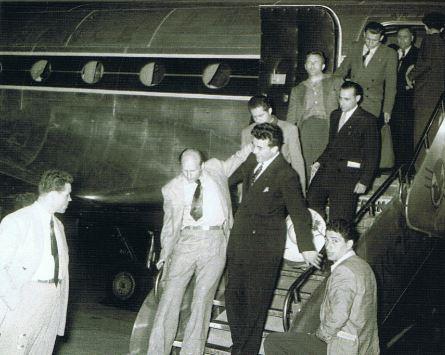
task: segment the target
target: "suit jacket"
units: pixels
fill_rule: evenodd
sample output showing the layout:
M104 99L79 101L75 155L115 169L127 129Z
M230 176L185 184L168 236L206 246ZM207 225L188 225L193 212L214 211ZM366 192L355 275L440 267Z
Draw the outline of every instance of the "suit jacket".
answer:
M0 303L3 303L3 308L7 313L9 309L14 309L20 305L21 296L21 291L24 285L31 281L40 264L43 255L44 241L43 234L48 228L44 226L39 209L43 208L36 202L31 205L23 208L6 216L2 221L0 225ZM69 261L68 248L66 241L63 224L54 216L55 226L59 232L58 246L59 254L59 269L63 280L59 287L62 288L62 296L61 305L62 309L61 316L59 323L58 335L63 335L65 327L69 288L69 280L68 265ZM3 317L0 313L0 322Z
M350 354L372 355L379 354L379 344L377 320L377 290L375 276L370 266L362 259L355 254L339 264L332 272L328 280L320 312L320 325L316 333L318 337L327 342L327 355Z
M301 252L316 249L312 243L311 216L303 196L298 176L280 154L275 159L258 178L253 186L249 186L256 163L255 155L251 155L230 178L229 183L231 185L243 182L243 199L237 211L235 224L232 232L240 235L256 233L278 238L282 235L283 250L286 233L286 225L285 219L288 213L293 222L297 238L298 247Z
M381 111L391 113L393 108L396 94L397 70L398 60L397 55L394 50L384 45L379 46L366 67L364 65L362 59L363 43L354 45L351 52L336 71L336 75L346 78L349 74L352 81L356 82L362 86L364 93L363 101L361 107L375 116L379 118Z
M415 107L420 106L420 105L433 108L437 103L441 93L445 91L445 66L444 62L445 54L445 39L439 34L433 34L431 35L426 35L423 40L419 52L417 61L414 69L411 73L411 77L415 80L414 89L414 103Z
M300 83L292 89L290 97L287 118L287 122L294 124L296 124L299 128L302 122L305 106L306 84L305 83L307 80ZM343 82L343 79L336 76L325 74L321 82L323 90L323 102L327 118L329 118L332 111L338 108L338 102L340 86Z
M163 225L161 233L161 251L160 260L167 261L179 239L182 224L182 220L184 209L186 206L184 199L184 185L185 177L181 174L170 181L162 188L162 192L164 199L164 214ZM225 218L224 231L228 238L229 230L232 226L233 222L232 210L228 185L228 177L237 169L250 153L250 148L245 147L233 155L225 161L215 159L211 159L203 163L202 172L212 179L217 185Z
M337 173L345 173L351 176L354 182L359 181L368 188L371 184L379 162L380 137L375 118L369 113L358 107L339 132L337 132L340 118L342 113L340 109L332 112L328 145L318 160L321 165L317 174L328 169L328 173L333 174L332 179L338 179ZM352 162L361 164L359 168L351 166L348 162Z
M305 166L297 127L292 123L280 120L273 116L275 123L282 129L284 142L282 146L281 151L285 160L290 163L293 168L298 174L300 178L301 187L305 188L306 181ZM256 123L253 123L242 130L241 137L241 145L244 146L252 142L253 138L251 132Z

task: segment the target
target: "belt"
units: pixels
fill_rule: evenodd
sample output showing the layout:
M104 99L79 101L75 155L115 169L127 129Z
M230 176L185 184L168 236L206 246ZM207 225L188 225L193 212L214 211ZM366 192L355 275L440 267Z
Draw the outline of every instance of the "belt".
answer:
M51 279L47 280L37 280L38 283L47 283L51 284L55 283L55 280L54 279ZM58 283L60 283L63 281L60 279L59 278Z
M339 331L337 334L337 337L348 340L352 341L356 341L358 339L357 335L351 334L343 331Z
M186 226L182 229L189 230L220 230L224 228L221 226Z

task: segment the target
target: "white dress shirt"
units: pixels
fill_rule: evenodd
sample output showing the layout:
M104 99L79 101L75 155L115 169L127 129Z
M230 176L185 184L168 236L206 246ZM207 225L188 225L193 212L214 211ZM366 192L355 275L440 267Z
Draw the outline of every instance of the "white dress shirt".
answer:
M370 49L365 45L364 44L362 53L363 57L369 50L369 52L364 62L364 66L366 67L367 66L374 55L376 51L379 47L380 45L373 48L374 49Z
M197 184L196 182L189 182L184 179L184 197L185 205L182 222L182 229L187 226L219 226L223 225L225 218L223 212L223 207L220 194L217 185L210 176L203 171L200 178L203 197L203 205L202 207L203 215L199 220L194 220L190 213L193 197Z
M254 170L255 173L261 164L262 165L262 169L260 173L256 177L255 181L262 175L267 168L276 158L280 153L278 151L274 156L267 160L261 163L258 163Z
M355 111L357 109L358 105L357 104L354 108L348 111L342 112L341 118L340 118L338 126L338 131L337 131L338 133L341 129L346 123Z
M44 242L43 253L41 261L39 266L36 272L33 277L33 280L50 280L54 278L54 273L55 263L54 258L51 251L51 237L50 224L51 218L55 217L47 211L37 200L35 203L38 207L39 216L42 222L43 230ZM58 253L60 256L60 250L59 246L61 242L60 237L60 232L57 227L57 222L56 224L54 220L54 229L58 247ZM61 269L59 266L59 274L58 278L61 279Z

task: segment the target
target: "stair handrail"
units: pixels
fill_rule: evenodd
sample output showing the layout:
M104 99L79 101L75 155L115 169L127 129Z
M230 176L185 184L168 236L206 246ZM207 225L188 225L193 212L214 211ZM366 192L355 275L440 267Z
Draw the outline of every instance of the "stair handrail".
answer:
M398 169L394 169L390 175L379 187L359 210L356 215L354 219L354 224L357 225L370 208L374 206L375 202L380 198L392 183L392 182L398 178L400 179L401 175L402 167Z
M290 327L290 320L287 315L291 305L292 301L296 298L298 302L301 302L300 290L312 274L318 270L315 266L311 266L302 273L292 284L289 288L284 301L283 305L282 316L282 320L284 331L288 331ZM326 254L324 245L320 252L324 261Z
M303 272L291 285L286 295L283 306L283 315L282 320L284 331L288 331L290 327L290 320L287 315L291 306L291 302L295 299L299 302L301 302L300 290L309 278L317 269L314 265ZM423 144L427 150L430 146L428 138L428 134L435 120L441 115L436 115L441 106L443 112L445 112L445 105L444 101L445 97L445 91L441 96L422 134L421 138L417 144L414 155L403 177L404 181L408 181L416 161L422 149ZM360 221L366 213L384 193L397 177L402 182L402 173L403 165L397 169L393 169L390 175L361 208L357 213L353 223L358 224ZM324 247L320 252L325 256L325 249Z
M428 135L434 122L441 115L436 115L440 108L445 112L445 104L444 102L445 96L443 92L433 111L428 123L425 127L420 140L419 141L416 146L415 152L405 172L405 176L402 176L402 172L403 166L397 169L393 170L391 174L360 209L357 213L353 223L358 224L366 213L384 193L394 180L398 177L401 183L404 181L409 181L409 178L414 170L415 163L424 145L427 150L430 146Z

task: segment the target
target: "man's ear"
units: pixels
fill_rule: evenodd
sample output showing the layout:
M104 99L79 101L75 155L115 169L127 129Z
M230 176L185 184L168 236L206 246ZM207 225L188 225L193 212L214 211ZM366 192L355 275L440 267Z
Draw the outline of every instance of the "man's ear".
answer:
M354 243L354 241L352 240L347 240L346 244L349 249L353 249Z
M269 108L267 111L269 114L270 116L272 113L272 108Z
M270 149L275 153L277 153L279 151L279 147L278 146L274 146Z
M322 70L326 69L325 68L325 64L322 64Z

